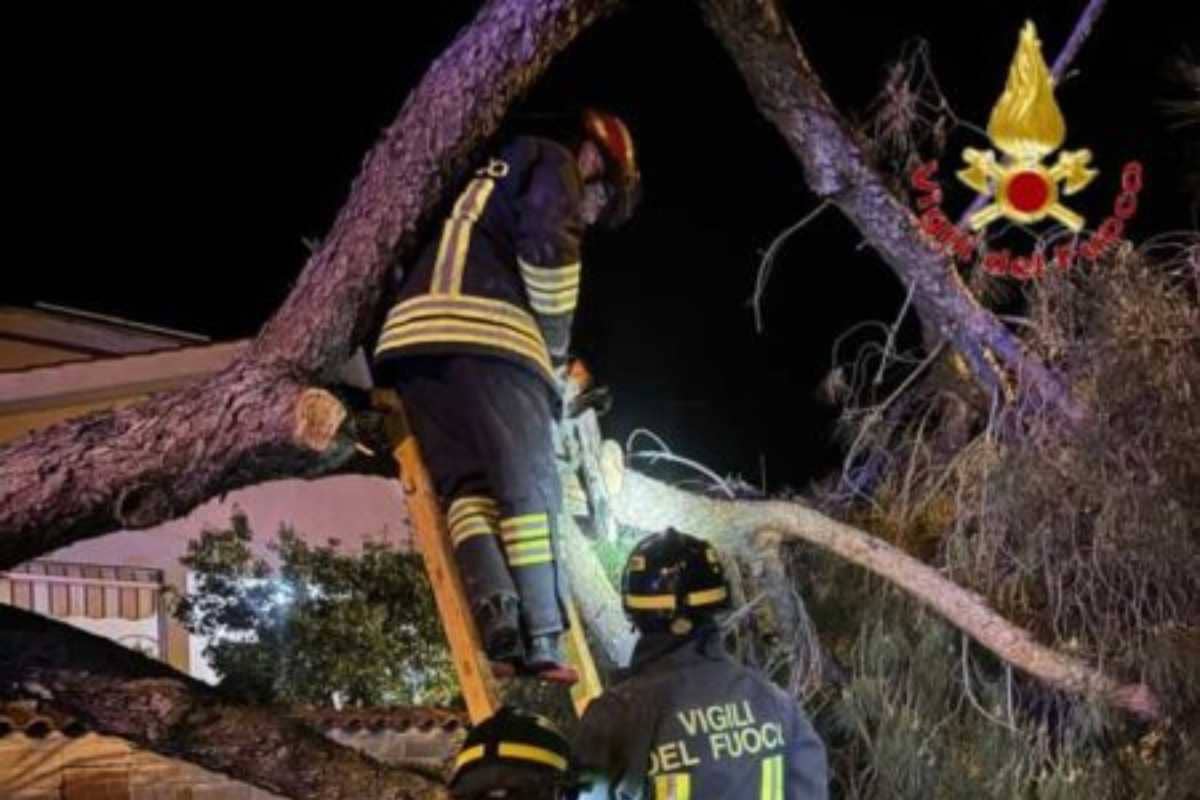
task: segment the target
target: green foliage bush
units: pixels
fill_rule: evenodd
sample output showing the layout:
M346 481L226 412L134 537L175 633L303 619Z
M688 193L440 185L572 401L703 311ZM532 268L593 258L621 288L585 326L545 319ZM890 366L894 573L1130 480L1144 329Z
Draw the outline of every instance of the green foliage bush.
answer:
M209 639L205 652L226 689L246 700L275 704L379 706L397 704L450 704L459 691L429 585L419 556L376 543L367 543L359 556L339 552L334 538L319 547L311 544L286 526L268 546L279 556L277 570L253 553L250 544L253 535L245 514L235 512L228 529L203 531L199 538L190 542L182 563L195 573L195 589L179 601L175 614L191 632Z

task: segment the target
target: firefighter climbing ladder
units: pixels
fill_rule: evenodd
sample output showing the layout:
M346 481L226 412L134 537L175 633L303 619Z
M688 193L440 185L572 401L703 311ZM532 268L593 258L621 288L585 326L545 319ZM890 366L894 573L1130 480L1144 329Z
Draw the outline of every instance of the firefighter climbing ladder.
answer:
M408 425L403 406L393 392L378 394L376 404L388 412L387 431L400 472L399 476L405 493L416 538L430 579L440 617L471 720L476 723L492 715L501 705L499 689L476 628L454 556L445 521L418 444ZM573 602L568 597L567 605L570 627L567 637L567 657L581 678L570 690L576 713L581 715L589 702L601 693L602 686Z

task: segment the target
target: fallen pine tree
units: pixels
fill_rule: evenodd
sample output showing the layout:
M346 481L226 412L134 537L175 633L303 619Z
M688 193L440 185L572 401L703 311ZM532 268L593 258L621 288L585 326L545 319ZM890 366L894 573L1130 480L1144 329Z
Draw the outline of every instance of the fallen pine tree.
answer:
M299 277L297 285L249 350L224 372L196 386L161 395L139 406L85 417L38 432L0 448L0 566L7 566L122 527L148 527L180 515L219 492L281 476L314 476L345 467L353 452L352 419L327 390L333 372L366 337L382 298L383 277L395 259L409 255L429 214L513 101L583 28L621 4L596 0L492 0L433 66L367 159L343 210ZM803 164L814 194L840 207L887 263L913 287L915 308L964 356L968 374L993 398L1010 398L1015 423L999 433L1032 429L1029 447L1040 446L1038 421L1051 419L1064 437L1109 425L1086 371L1064 370L1056 347L1025 341L974 300L964 284L922 238L918 226L863 154L817 79L780 7L772 2L709 0L700 6L743 73L761 109L780 129ZM1094 697L1141 715L1153 715L1161 699L1145 681L1113 678L1105 663L1038 643L1055 640L998 614L989 592L975 588L979 574L946 575L946 567L921 558L868 517L860 525L834 519L802 504L773 501L712 501L629 474L617 497L626 523L647 531L671 522L744 553L799 540L871 572L930 607L1004 660L1057 690ZM67 704L104 696L86 691L87 676L61 669L65 661L8 660L8 688L45 687ZM131 702L129 736L153 746L161 719L137 712L138 692L120 681L147 677L136 670L123 677L99 676L96 682ZM221 700L185 682L150 686L151 704L184 715ZM264 760L239 761L182 738L169 738L179 757L217 760L261 785L277 785L271 776L254 772ZM616 658L629 643L620 633L613 595L600 593L588 618L604 623ZM302 774L309 783L288 790L337 793L335 771ZM574 539L573 570L597 572ZM92 712L118 729L121 721L102 702ZM269 715L259 714L254 724L276 737ZM942 515L943 530L958 532L953 515ZM898 448L907 458L921 457L911 442ZM911 413L894 421L898 428L911 424ZM1190 348L1186 336L1169 341ZM1152 618L1171 623L1169 613Z

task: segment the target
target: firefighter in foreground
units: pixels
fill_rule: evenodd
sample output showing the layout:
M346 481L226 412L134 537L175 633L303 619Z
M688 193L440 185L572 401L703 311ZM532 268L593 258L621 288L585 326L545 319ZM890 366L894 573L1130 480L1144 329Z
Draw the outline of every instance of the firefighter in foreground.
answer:
M732 661L725 651L715 621L716 614L730 607L729 588L716 550L700 540L671 529L642 540L629 556L622 578L623 607L640 633L628 676L588 706L572 747L578 766L594 784L587 798L653 798L657 800L810 800L827 798L827 767L824 746L796 701L758 674Z
M395 386L404 402L443 508L469 600L489 659L547 679L569 683L578 678L564 660L560 645L567 589L556 553L556 526L562 495L554 455L552 422L560 404L558 383L567 359L570 329L579 289L581 239L590 226L615 227L630 217L641 184L629 131L618 117L590 109L561 141L525 136L515 138L478 170L459 195L441 228L412 265L398 265L396 295L374 352L378 381Z
M457 800L563 800L576 797L575 790L571 783L570 759L566 740L551 722L543 717L506 707L472 729L457 756L449 785L452 796Z

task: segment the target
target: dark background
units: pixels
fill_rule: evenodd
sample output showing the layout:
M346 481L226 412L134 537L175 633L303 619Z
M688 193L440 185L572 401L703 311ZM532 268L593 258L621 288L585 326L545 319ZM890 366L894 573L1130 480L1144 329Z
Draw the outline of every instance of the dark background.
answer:
M62 11L9 20L3 35L6 73L8 244L0 302L46 301L225 338L252 336L288 291L307 254L302 239L320 239L343 200L363 156L428 65L475 10L477 3L395 4L399 11L291 11L284 17L205 8L202 14ZM769 124L756 112L731 62L687 1L654 0L595 27L561 57L524 107L536 112L595 102L626 116L637 138L645 181L644 206L630 227L589 242L575 346L617 396L607 433L621 439L639 425L655 430L679 453L759 484L764 463L770 488L799 487L837 459L830 433L834 412L815 401L814 390L831 365L834 339L858 322L894 319L905 291L836 212L827 212L784 247L766 298L766 335L756 334L749 303L759 258L777 233L815 208L799 167ZM1147 187L1130 236L1136 240L1190 224L1181 181L1189 131L1170 131L1157 102L1181 94L1165 77L1167 63L1195 46L1198 28L1185 3L1112 1L1057 94L1068 122L1067 148L1090 147L1102 176L1071 204L1095 224L1111 208L1121 164L1136 157L1147 165ZM958 4L842 2L789 3L793 21L833 100L847 115L860 120L894 61L915 36L928 41L937 79L958 115L982 127L1000 93L1023 20L1034 18L1049 62L1064 43L1084 1ZM963 145L988 146L981 138L963 130L953 138L942 173L947 184ZM838 358L846 362L868 335L851 336ZM958 212L969 198L962 192L947 200L948 211ZM907 325L903 344L913 345L913 325Z

